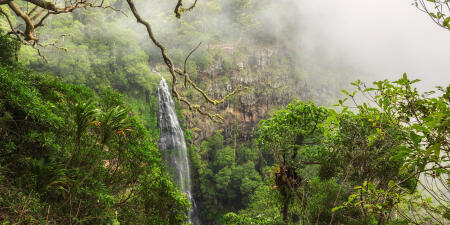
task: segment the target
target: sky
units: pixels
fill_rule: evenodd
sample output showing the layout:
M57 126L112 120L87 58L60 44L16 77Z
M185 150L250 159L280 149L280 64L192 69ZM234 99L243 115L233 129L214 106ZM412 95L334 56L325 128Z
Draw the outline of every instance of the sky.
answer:
M332 58L339 59L345 59L357 68L365 71L357 77L363 80L392 79L399 78L405 71L412 78L422 80L422 88L431 88L438 85L445 86L450 83L450 31L442 28L433 23L429 17L411 5L413 0L323 0L319 1L307 0L296 0L296 5L299 11L293 19L297 21L300 27L298 37L303 47L313 51L317 48L325 49L326 53Z

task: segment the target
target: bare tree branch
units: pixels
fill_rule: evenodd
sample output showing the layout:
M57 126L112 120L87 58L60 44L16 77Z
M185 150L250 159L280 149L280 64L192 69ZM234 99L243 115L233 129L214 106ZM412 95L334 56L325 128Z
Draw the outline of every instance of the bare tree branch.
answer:
M41 8L53 11L57 11L61 8L58 8L51 2L46 1L42 0L24 0L26 1L40 7Z
M33 9L27 13L29 16L36 10L40 7L36 6L34 7L33 8Z
M184 62L184 73L187 73L187 62L192 54L201 46L202 42L201 42L192 50L191 51L187 56Z
M197 112L203 115L207 116L215 122L219 122L223 121L223 117L218 114L213 114L209 112L202 109L199 105L195 105L191 103L188 99L180 94L176 88L177 84L177 75L183 76L185 79L185 86L189 84L199 93L203 96L206 102L210 104L215 105L222 103L227 99L242 90L242 86L239 86L233 91L228 94L223 98L219 100L212 99L206 92L197 86L190 78L186 70L186 64L190 55L201 45L199 45L190 52L185 60L185 64L184 71L178 68L176 68L171 58L170 58L164 45L159 42L154 35L151 25L141 17L136 8L133 0L127 0L130 9L137 21L139 23L145 26L148 34L152 42L160 49L163 59L165 63L168 68L172 78L172 93L174 97L180 101L185 103L189 109ZM180 0L178 4L182 4Z
M15 0L0 0L0 5L6 5L24 22L25 26L25 30L23 31L19 29L21 25L20 23L18 27L14 28L11 25L11 32L17 35L23 36L26 42L23 44L29 45L35 48L36 45L39 45L39 38L36 33L35 29L44 25L44 21L52 14L60 14L73 12L76 8L99 8L110 9L119 12L123 12L110 6L104 6L104 0L102 0L99 4L95 4L95 1L85 0L74 0L69 2L65 1L63 3L71 3L60 8L56 3L50 1L40 0L22 0L35 6L27 13L23 12L20 8L15 2ZM41 15L46 12L46 13L36 24L35 22Z
M185 12L186 11L191 11L194 7L195 9L196 3L197 5L198 0L195 0L193 4L190 7L186 8L181 7L183 6L183 2L182 1L184 0L178 0L177 4L174 10L174 12L177 18L181 18L181 13Z
M17 38L23 42L21 38L17 32L16 32L10 19L8 15L8 14L5 13L2 9L1 7L0 9L0 13L4 15L5 16L8 23L10 27L11 31L14 35L16 35Z
M66 51L66 49L57 45L59 39L53 42L44 44L41 44L36 29L43 26L46 19L53 15L73 12L76 8L98 8L111 9L115 11L123 12L110 6L104 6L104 0L98 2L90 0L78 0L64 1L64 6L57 3L60 1L34 0L22 0L35 6L29 12L25 13L16 3L17 0L0 0L0 5L6 5L24 22L15 28L9 19L7 14L2 11L2 14L7 17L11 29L11 33L17 36L23 44L33 47L42 58L47 62L47 59L41 53L39 48L50 46ZM243 89L241 85L221 99L213 99L202 89L198 87L196 83L191 80L187 71L187 63L190 57L200 46L200 44L193 49L187 56L184 61L184 65L183 70L175 66L173 60L169 57L168 52L164 45L155 37L150 23L144 20L139 14L133 1L127 0L129 7L137 22L145 26L150 39L160 50L163 60L167 67L172 78L172 95L178 100L185 103L189 109L207 116L216 122L224 121L220 114L212 114L199 105L192 103L177 90L178 76L184 77L184 86L188 88L188 84L201 95L207 103L214 106L223 102ZM194 9L198 1L196 0L187 8L183 8L183 0L178 0L177 4L174 10L177 18L180 18L182 13ZM25 29L19 29L24 23Z
M25 40L29 41L32 40L36 41L38 40L37 38L33 36L34 28L34 23L32 19L20 9L18 5L13 1L9 1L8 4L8 5L14 12L17 16L22 18L24 21L26 25L26 28L24 32Z

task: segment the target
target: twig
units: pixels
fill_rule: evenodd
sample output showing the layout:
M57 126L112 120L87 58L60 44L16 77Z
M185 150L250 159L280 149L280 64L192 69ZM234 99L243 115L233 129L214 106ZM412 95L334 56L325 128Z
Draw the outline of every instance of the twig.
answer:
M160 50L162 56L165 63L168 68L172 78L172 95L181 102L186 104L190 110L196 111L201 114L207 116L215 122L221 122L224 120L222 116L218 114L213 114L209 112L205 111L201 109L200 105L194 105L187 99L179 93L176 87L177 83L177 75L184 76L186 84L188 83L198 92L203 96L206 102L215 105L222 103L228 98L237 93L243 89L241 85L239 86L233 91L225 96L223 99L217 100L211 98L200 88L190 79L187 72L183 71L180 69L176 68L172 60L168 55L167 51L164 45L156 39L151 26L149 22L145 21L140 15L137 10L133 1L134 0L127 0L130 9L137 21L139 23L145 26L150 39ZM192 51L185 60L186 64L189 57L198 47ZM181 1L178 2L181 3Z
M195 8L196 5L198 1L199 0L195 0L193 4L189 7L188 8L184 8L182 7L183 5L182 1L184 0L178 0L177 5L175 7L174 12L177 18L181 18L181 13L186 11L190 11L194 8Z

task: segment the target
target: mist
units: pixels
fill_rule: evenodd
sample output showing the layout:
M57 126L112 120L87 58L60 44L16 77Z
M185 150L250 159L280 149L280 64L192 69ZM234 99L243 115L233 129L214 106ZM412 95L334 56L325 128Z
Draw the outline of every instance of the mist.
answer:
M407 73L410 79L422 79L419 85L421 89L430 89L439 85L444 86L450 83L449 67L450 63L450 32L434 24L428 16L420 11L412 5L413 0L325 0L321 1L303 0L265 1L255 3L248 10L253 12L260 11L258 20L265 35L272 36L288 46L289 51L296 52L304 58L314 55L319 55L320 61L316 59L316 66L323 67L345 64L353 68L353 74L349 75L345 74L349 80L361 79L368 82L384 79L394 80ZM172 17L173 2L165 2L147 1L142 4L141 10L144 16L154 23L156 35L165 43L170 34L170 30L180 21ZM189 24L189 18L201 15L209 19L203 21L201 32L210 36L218 26L229 30L233 19L222 13L208 13L207 9L209 4L215 1L200 1L194 11L183 14L183 20ZM335 75L330 73L314 74L319 81ZM251 40L251 30L244 34ZM136 23L137 30L143 30ZM195 46L194 41L190 45Z
M256 24L242 26L251 27L244 31L234 24L236 20L225 11L215 11L215 0L200 0L194 10L184 13L181 20L174 17L173 10L176 1L163 1L150 0L138 2L138 9L142 16L152 24L155 35L169 50L174 49L184 49L178 60L174 56L176 63L182 63L184 55L201 41L205 44L195 54L203 54L208 43L236 43L242 34L246 40L261 38L273 40L286 46L285 51L294 53L300 56L295 63L304 68L312 66L324 69L311 72L307 80L313 80L311 87L319 89L313 82L320 83L320 86L339 86L334 89L348 88L349 82L358 79L369 82L384 79L394 80L406 73L412 79L421 79L420 88L429 90L438 85L445 86L450 83L450 32L438 26L426 15L412 5L413 0L324 0L320 1L306 0L262 0L248 1L249 6L241 11L255 16ZM152 63L161 62L160 52L149 39L143 26L137 23L134 18L117 13L110 16L122 18L117 22L120 26L135 31L130 37L139 41L140 45L150 57ZM334 76L342 79L342 84L337 84L333 81L326 85L326 80ZM108 34L96 34L101 38L106 35L117 35L113 28ZM122 6L128 14L126 5L122 2ZM190 5L193 1L185 1L185 5ZM186 33L196 34L187 38ZM176 33L177 28L185 33Z
M413 91L387 93L369 92L378 102L359 92L345 103L337 100L345 98L343 88L353 94L352 82L358 79L367 84L379 80L395 81L406 72L411 80L420 78L419 93L450 84L450 32L434 23L428 16L412 5L412 0L182 0L184 9L198 2L191 11L181 10L181 18L176 18L174 10L178 0L133 0L113 0L107 1L116 11L93 6L104 1L74 0L70 1L54 0L63 9L38 1L0 0L0 185L0 206L16 201L12 207L1 207L0 216L3 221L46 224L51 223L72 224L75 220L92 224L186 224L189 220L196 224L289 224L310 221L316 224L406 224L446 224L449 215L448 162L450 158L448 124L449 113L448 96L435 93L436 98L420 97ZM360 212L358 206L378 206Z
M296 6L299 11L297 18L293 18L302 27L298 31L298 40L303 48L312 51L322 49L332 59L346 61L364 73L355 75L359 79L369 81L380 79L396 79L406 72L411 79L422 79L421 87L428 89L438 85L444 86L450 83L450 32L434 24L428 16L415 8L410 0L344 0L336 1L332 0L314 1L301 0L296 2Z

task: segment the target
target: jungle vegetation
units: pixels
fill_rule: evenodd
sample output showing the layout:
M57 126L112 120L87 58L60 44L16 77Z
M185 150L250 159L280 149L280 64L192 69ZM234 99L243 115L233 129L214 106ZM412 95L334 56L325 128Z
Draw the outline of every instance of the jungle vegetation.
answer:
M176 0L170 10L170 17L153 12L159 23L148 22L133 1L69 1L64 6L41 0L0 0L0 223L8 224L187 224L190 205L186 196L178 190L167 173L157 145L159 130L157 123L158 101L156 91L160 77L151 70L156 69L171 79L174 95L179 101L177 114L183 123L189 151L194 193L202 224L271 224L448 224L450 217L449 174L450 86L445 84L432 90L420 91L415 87L420 80L410 80L406 74L394 81L383 80L368 84L358 81L352 83L354 90L337 92L355 68L344 64L321 67L318 63L327 63L322 55L304 56L287 51L291 44L270 32L270 21L257 17L271 1L220 0L207 2L201 7ZM416 5L441 27L448 30L447 1L416 1ZM179 21L172 27L155 34L150 26L163 27L171 20ZM338 74L324 81L317 74ZM135 29L136 19L143 27ZM290 25L283 32L289 37ZM233 21L221 21L225 15ZM285 4L283 10L294 10ZM135 16L126 19L122 13Z

